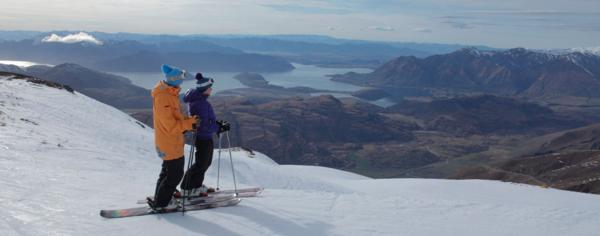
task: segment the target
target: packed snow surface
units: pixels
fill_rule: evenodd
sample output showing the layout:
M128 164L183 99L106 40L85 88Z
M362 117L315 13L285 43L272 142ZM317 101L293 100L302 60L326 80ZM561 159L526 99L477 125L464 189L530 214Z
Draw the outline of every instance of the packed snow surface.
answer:
M233 151L234 167L241 187L260 186L266 188L261 197L246 198L237 206L192 212L113 219L105 219L99 216L99 210L139 206L135 202L153 192L161 161L155 154L153 142L153 131L122 112L80 94L34 84L21 80L0 80L0 235L284 235L504 235L598 235L600 228L600 196L549 189L531 186L480 180L465 181L421 179L372 179L350 173L322 167L279 165L263 154L253 154L237 149ZM221 163L221 188L233 188L228 152L223 149ZM216 182L217 151L206 182L213 186Z

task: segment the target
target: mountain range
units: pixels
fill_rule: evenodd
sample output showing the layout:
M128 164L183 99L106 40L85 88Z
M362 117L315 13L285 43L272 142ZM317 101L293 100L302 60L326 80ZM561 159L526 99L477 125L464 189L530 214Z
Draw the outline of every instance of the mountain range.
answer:
M102 42L120 42L127 41L156 46L171 52L207 52L211 51L225 53L235 51L261 54L279 57L296 63L309 64L332 67L362 67L375 68L387 61L399 56L414 56L421 57L454 51L470 45L401 42L386 42L344 39L317 35L158 35L123 33L87 32L91 35ZM38 41L49 35L71 35L81 33L77 31L58 31L46 32L24 31L0 31L0 42L7 41L33 40ZM475 46L481 49L493 49L485 46ZM81 61L67 61L70 62L81 63ZM155 50L144 49L148 51L157 51ZM250 72L262 72L254 70Z
M136 41L106 41L100 45L86 42L74 43L48 42L38 39L29 39L18 41L0 41L0 57L12 60L33 61L39 63L52 64L75 63L94 69L116 72L154 72L159 71L160 65L164 63L170 63L179 65L189 70L202 71L222 71L243 72L247 71L258 72L281 72L291 70L295 68L284 59L268 55L250 54L231 48L224 47L198 40L189 40L174 42L162 42L155 44L146 44Z
M473 48L467 48L448 54L436 55L421 59L411 56L399 57L386 63L371 73L365 74L351 73L333 76L334 80L365 86L384 88L394 95L394 90L410 89L419 90L425 90L435 93L440 91L458 93L467 92L488 93L512 96L521 96L531 98L543 98L567 96L593 98L600 97L600 56L594 54L576 52L561 54L546 53L517 48L504 51L483 51ZM395 92L397 96L402 96L402 92Z

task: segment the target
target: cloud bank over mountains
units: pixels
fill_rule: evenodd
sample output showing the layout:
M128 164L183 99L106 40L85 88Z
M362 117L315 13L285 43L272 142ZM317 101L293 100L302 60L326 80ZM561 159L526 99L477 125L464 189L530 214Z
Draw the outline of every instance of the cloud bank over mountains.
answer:
M71 34L64 36L60 36L56 34L52 34L42 39L42 42L65 43L89 43L97 45L103 45L103 42L97 39L93 36L84 32L82 32L75 34Z

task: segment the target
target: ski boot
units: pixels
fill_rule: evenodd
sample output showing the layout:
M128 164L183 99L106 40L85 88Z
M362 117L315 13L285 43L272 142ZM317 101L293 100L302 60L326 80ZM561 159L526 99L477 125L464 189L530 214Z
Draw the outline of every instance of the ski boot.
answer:
M153 199L149 198L147 198L147 202L152 211L157 212L169 212L177 209L181 207L181 203L180 203L179 199L173 198L171 200L168 204L168 205L161 207L157 207L155 202Z
M200 186L202 187L195 188L188 191L183 191L186 193L190 196L193 197L204 197L208 196L209 192L210 193L216 192L214 188L210 188L205 185Z

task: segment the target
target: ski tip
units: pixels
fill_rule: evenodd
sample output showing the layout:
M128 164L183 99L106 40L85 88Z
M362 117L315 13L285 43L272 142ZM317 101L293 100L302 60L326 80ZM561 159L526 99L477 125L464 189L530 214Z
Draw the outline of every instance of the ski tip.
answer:
M225 205L226 206L234 206L239 204L242 200L242 198L240 198L236 197L236 198L231 199L226 202Z
M125 215L120 214L120 212L119 211L111 210L102 210L101 209L100 214L101 217L110 219L123 217Z
M101 210L99 214L101 217L108 218L114 218L110 216L111 215L107 213L110 211L102 210Z

